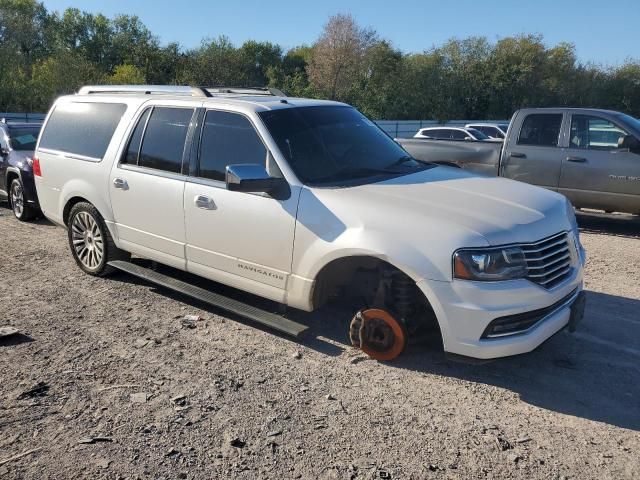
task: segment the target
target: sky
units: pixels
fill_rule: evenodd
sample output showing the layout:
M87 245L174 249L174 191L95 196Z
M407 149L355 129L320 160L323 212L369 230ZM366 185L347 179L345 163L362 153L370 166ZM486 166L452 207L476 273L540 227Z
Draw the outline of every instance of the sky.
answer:
M222 1L208 0L43 0L47 9L60 11L72 7L110 17L120 13L137 15L163 43L176 42L187 48L198 46L203 38L214 38L225 34L237 46L249 39L276 43L287 49L303 44L313 44L330 14L351 13L361 26L370 27L405 53L420 52L443 43L452 37L485 36L492 42L504 37L525 33L543 34L546 43L551 46L563 41L574 43L580 61L615 67L630 58L640 59L638 28L640 24L640 0L474 0L369 0L365 1L333 0L273 0L269 1L251 0Z

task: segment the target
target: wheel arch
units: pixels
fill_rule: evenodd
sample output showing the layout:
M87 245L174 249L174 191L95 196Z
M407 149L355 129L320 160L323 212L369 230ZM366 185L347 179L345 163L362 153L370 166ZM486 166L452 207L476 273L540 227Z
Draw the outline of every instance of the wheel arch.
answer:
M69 216L72 208L77 204L83 202L89 203L95 207L103 218L106 226L112 238L115 240L117 239L114 229L113 222L109 220L105 213L106 213L105 206L102 206L91 200L90 196L80 194L76 194L68 197L65 201L62 208L62 219L65 226L68 226Z
M17 178L21 180L22 182L22 176L21 172L18 168L11 166L7 168L5 176L5 186L4 191L9 192L10 185L13 180L13 179Z

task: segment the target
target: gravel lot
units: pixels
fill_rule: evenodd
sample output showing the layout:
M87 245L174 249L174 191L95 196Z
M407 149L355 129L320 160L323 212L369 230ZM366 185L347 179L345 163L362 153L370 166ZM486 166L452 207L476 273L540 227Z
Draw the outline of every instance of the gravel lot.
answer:
M15 325L23 334L0 340L0 479L122 478L363 479L405 478L622 479L640 478L640 221L627 217L579 216L589 260L586 277L587 315L577 334L559 333L533 353L475 366L453 362L431 346L414 346L395 362L384 364L372 361L347 345L347 319L328 309L311 315L298 313L291 316L312 326L307 340L297 343L172 294L121 275L99 280L80 273L67 250L65 231L42 220L34 224L20 224L5 207L0 208L0 325ZM201 316L194 328L184 328L179 318L189 313ZM245 295L239 297L258 306L274 308L270 303Z

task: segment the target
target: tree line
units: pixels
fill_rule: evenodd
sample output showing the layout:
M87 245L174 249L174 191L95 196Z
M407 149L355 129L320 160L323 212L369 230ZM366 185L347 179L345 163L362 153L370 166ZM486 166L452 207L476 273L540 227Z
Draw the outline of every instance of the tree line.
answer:
M621 66L610 68L578 61L574 46L569 42L547 47L541 35L522 35L491 42L485 37L455 38L419 53L403 53L371 29L360 27L352 16L339 14L329 18L319 38L311 45L302 45L286 51L278 44L250 40L237 47L226 37L205 38L197 48L186 49L177 43L162 44L137 16L121 15L111 18L70 8L62 12L51 12L37 0L0 0L0 111L45 112L57 96L76 91L81 85L97 83L256 86L274 86L293 96L334 99L350 103L374 119L508 119L517 108L543 106L567 106L609 108L640 116L640 62L630 59Z

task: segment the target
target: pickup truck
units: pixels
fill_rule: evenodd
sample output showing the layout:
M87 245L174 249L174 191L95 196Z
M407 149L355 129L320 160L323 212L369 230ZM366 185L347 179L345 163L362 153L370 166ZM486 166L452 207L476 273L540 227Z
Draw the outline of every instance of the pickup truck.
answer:
M413 139L396 139L416 159L458 167L482 174L504 177L544 187L563 194L568 197L575 207L640 214L640 121L620 112L592 109L558 108L520 109L514 115L503 144L497 143L466 141Z

